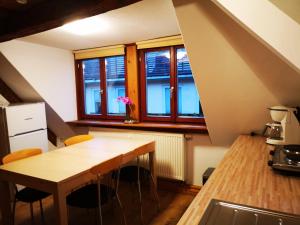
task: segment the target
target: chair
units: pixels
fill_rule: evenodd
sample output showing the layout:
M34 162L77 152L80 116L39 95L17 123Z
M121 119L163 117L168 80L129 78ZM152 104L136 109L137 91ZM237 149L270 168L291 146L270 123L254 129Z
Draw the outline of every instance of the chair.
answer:
M64 145L67 146L79 143L85 141L87 141L93 139L93 136L88 134L83 134L85 135L77 135L69 138L64 141Z
M122 215L124 223L126 225L126 220L122 205L118 194L119 178L120 170L120 166L122 162L122 155L121 155L92 167L90 170L91 173L97 176L97 184L93 183L85 186L73 192L67 196L67 204L70 206L89 209L92 208L98 208L98 211L100 223L102 225L102 217L101 206L108 202L110 196L111 197L116 196L117 200L122 211ZM114 169L118 169L117 180L115 188L102 184L101 183L102 178L104 174L106 174Z
M40 207L41 219L43 224L45 223L42 204L42 199L43 199L49 196L50 194L45 192L34 189L27 187L24 188L20 190L19 191L16 185L14 185L15 187L15 195L13 203L13 219L12 224L14 224L15 213L16 203L18 201L29 203L30 205L31 221L33 225L34 223L33 206L33 202L39 201L40 205ZM25 149L14 152L7 155L2 159L2 163L5 164L22 159L37 155L42 153L42 150L37 148L34 148L30 149Z
M131 183L136 182L137 184L139 197L140 211L140 218L142 225L143 223L143 217L142 202L141 181L141 174L144 175L143 178L147 178L151 180L153 185L153 191L157 204L158 210L160 210L160 204L158 195L155 184L153 175L152 174L149 169L140 166L140 157L143 153L141 152L139 153L135 153L136 161L136 165L131 165L123 167L121 169L119 177L119 180ZM113 177L115 177L114 174Z

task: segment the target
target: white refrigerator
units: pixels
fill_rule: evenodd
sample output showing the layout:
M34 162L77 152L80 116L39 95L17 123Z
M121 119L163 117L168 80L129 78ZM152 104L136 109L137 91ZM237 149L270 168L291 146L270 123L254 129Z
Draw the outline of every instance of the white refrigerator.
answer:
M36 103L17 104L4 107L1 111L2 121L0 121L1 127L0 126L1 131L6 132L5 137L1 139L7 139L7 148L9 148L9 152L13 152L20 149L29 148L41 148L44 152L48 151L48 147L47 128L45 108L45 103L41 102ZM4 155L3 151L1 155Z

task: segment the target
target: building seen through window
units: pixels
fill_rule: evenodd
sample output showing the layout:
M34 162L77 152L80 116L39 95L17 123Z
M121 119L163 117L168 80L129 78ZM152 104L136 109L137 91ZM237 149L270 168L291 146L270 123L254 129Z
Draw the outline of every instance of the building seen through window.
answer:
M82 63L82 67L84 82L84 90L85 110L85 114L100 114L101 112L101 108L100 87L100 60L98 59L91 59L87 60L83 60Z
M158 115L161 116L165 116L170 115L170 53L168 50L162 51L147 52L145 55L146 79L147 109L147 114L154 116Z
M125 78L124 57L122 56L119 56L115 57L109 57L105 58L106 78L106 88L107 94L106 92L107 100L107 113L111 115L125 115L126 111L125 109L125 105L119 102L117 102L117 97L120 96L125 96Z
M201 108L199 96L195 85L190 65L187 54L185 48L180 48L176 50L177 68L176 75L177 73L177 108L178 116L202 117L203 117L202 109Z
M84 97L85 115L96 115L125 116L125 106L116 101L118 96L125 96L125 75L124 56L113 56L111 57L82 60L82 71L84 87Z

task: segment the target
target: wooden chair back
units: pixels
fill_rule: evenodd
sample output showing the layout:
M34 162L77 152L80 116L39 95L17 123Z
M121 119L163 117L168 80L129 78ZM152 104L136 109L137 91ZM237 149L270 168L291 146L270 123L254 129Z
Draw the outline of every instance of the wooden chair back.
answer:
M79 143L85 141L87 141L93 139L93 136L88 134L83 134L85 135L77 135L69 138L64 141L64 145L67 146Z
M38 148L27 148L29 149L24 149L13 152L3 157L2 162L4 164L8 163L22 159L32 156L37 155L42 153L42 150Z
M122 163L122 155L115 157L109 160L99 164L91 168L90 171L93 174L97 175L102 174L100 175L105 174L117 168L119 168Z

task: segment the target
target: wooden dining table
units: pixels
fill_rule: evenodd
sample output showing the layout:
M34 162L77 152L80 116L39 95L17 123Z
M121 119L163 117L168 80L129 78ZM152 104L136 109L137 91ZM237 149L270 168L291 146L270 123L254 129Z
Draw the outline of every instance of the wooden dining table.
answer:
M112 158L122 155L122 163L124 164L134 159L137 155L149 154L149 164L150 170L154 178L156 187L155 156L155 142L150 140L142 140L122 138L96 137L94 139L66 147L61 148L38 155L6 164L0 166L0 204L2 216L2 225L12 225L11 214L11 209L10 205L11 199L10 195L9 182L19 184L53 194L54 206L54 211L57 225L68 225L66 197L71 191L95 178L89 171L91 167L103 163Z

